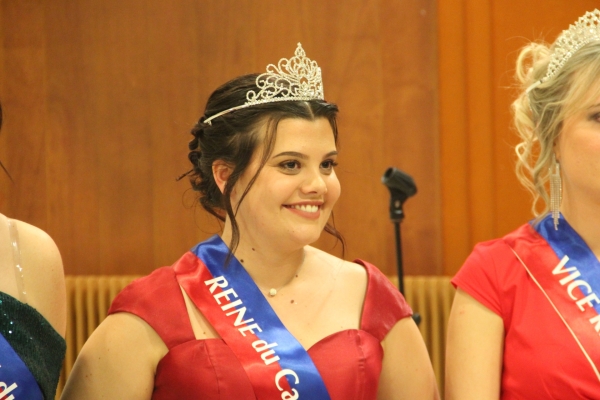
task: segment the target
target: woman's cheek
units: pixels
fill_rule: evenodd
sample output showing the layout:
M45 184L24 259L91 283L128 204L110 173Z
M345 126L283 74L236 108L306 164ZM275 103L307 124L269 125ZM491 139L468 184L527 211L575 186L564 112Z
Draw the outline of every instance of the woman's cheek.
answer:
M339 181L335 175L332 180L328 186L327 200L331 203L332 208L339 198L341 194L341 186Z

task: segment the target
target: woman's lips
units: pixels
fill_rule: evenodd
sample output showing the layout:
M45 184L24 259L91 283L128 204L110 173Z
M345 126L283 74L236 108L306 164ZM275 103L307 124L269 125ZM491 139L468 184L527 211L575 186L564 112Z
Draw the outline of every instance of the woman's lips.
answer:
M321 205L309 204L294 204L292 205L284 205L284 207L292 212L297 215L310 219L317 219L320 217L321 209Z

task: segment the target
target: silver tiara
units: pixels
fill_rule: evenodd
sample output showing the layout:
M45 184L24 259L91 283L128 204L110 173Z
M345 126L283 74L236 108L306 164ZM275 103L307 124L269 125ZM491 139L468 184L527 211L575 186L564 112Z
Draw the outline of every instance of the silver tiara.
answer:
M289 59L281 58L277 65L269 64L265 73L259 75L256 80L256 86L260 89L257 93L253 90L248 91L246 95L247 102L220 112L203 121L211 126L211 120L236 110L249 107L254 105L285 101L295 101L324 100L324 95L321 72L316 62L307 58L302 46L298 43L294 57Z
M527 92L547 81L559 72L566 62L583 46L593 41L600 41L600 11L596 8L594 11L588 12L583 16L578 19L576 23L570 25L568 29L563 31L556 41L545 76L527 88Z

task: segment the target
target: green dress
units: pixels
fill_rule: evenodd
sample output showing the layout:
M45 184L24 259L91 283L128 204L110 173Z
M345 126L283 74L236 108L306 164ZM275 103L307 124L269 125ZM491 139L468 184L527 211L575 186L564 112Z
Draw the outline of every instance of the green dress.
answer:
M36 380L46 400L54 400L62 364L66 350L66 341L37 310L7 294L0 292L0 333L24 362Z

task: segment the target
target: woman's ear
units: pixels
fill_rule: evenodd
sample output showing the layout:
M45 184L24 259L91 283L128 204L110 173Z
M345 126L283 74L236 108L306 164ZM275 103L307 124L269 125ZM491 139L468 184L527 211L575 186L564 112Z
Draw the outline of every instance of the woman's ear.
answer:
M212 171L215 182L219 188L222 194L223 193L228 179L232 171L232 167L228 165L228 164L221 160L215 160L212 165Z

